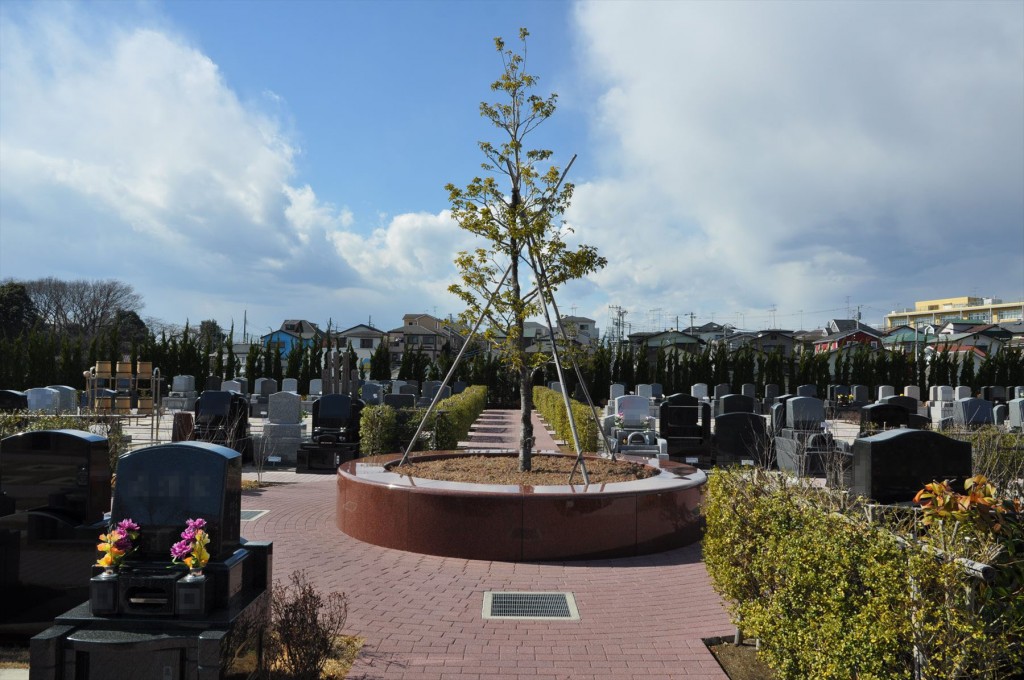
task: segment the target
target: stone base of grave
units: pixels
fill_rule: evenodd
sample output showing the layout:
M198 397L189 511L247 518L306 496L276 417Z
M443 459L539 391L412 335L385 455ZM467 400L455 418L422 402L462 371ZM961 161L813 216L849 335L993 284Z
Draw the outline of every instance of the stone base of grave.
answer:
M292 424L268 423L264 425L261 445L263 449L261 453L266 456L273 456L280 457L281 464L294 465L297 461L297 451L302 443L305 432L305 424L300 423Z

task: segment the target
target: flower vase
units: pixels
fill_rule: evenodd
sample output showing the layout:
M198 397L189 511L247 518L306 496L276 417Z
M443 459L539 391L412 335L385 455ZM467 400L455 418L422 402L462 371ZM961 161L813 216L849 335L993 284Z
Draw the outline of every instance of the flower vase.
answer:
M115 578L117 574L114 567L110 566L105 566L102 574L100 574L100 578L106 579Z
M192 580L197 579L203 577L203 572L202 567L190 567L189 572L186 578Z

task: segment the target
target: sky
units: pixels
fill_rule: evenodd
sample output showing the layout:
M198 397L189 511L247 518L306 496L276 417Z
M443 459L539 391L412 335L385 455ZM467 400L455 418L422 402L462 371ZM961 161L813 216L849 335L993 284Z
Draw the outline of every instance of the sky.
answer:
M569 177L576 191L565 219L575 243L593 244L608 261L606 268L558 290L561 311L594 318L607 331L612 306L625 310L626 331L656 330L715 321L747 329L820 327L835 317L881 325L884 314L920 300L967 295L1024 301L1024 2L785 2L668 2L219 0L76 2L4 0L0 4L0 279L117 279L132 285L146 303L140 315L173 324L211 319L258 336L296 317L341 329L364 322L388 331L408 313L458 314L462 305L446 288L457 280L455 253L479 245L451 219L446 183L464 186L482 172L478 141L500 139L478 112L502 66L492 40L499 35L516 48L519 27L528 27L527 69L539 78L537 94L558 93L558 110L526 140L526 147L553 149L552 163L562 168L576 155Z

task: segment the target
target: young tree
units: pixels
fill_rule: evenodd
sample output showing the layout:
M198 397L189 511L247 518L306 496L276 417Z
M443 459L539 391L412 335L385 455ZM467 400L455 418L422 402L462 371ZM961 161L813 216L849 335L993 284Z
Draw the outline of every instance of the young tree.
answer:
M519 374L521 415L520 470L529 471L533 435L531 419L533 404L530 383L533 369L548 361L544 354L526 356L523 331L526 319L542 311L537 291L523 291L523 283L529 281L522 265L544 272L544 295L552 294L559 284L581 277L604 266L606 262L592 246L580 246L573 252L564 241L567 230L559 219L570 203L574 186L563 182L564 173L553 165L543 172L538 166L553 156L551 150L524 148L524 139L555 112L556 94L544 98L531 93L538 79L525 71L527 29L520 29L521 54L507 49L501 37L494 40L503 65L501 75L490 87L503 101L480 104L481 115L494 125L502 140L496 144L484 141L478 144L485 157L483 170L501 176L501 183L493 176L475 177L465 189L447 184L453 217L461 227L487 243L473 252L460 252L455 261L461 275L461 282L448 288L468 305L462 321L471 326L491 301L487 314L491 327L504 333L500 348L503 361ZM498 289L504 273L506 283Z

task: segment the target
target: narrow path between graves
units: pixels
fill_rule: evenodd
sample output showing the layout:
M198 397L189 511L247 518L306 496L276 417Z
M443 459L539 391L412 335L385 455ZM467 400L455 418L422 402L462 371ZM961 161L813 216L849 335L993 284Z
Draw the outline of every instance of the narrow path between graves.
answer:
M242 495L242 509L269 511L255 520L242 523L242 535L249 539L274 541L274 574L284 580L293 570L303 569L322 590L346 592L349 608L346 633L363 636L367 640L349 678L415 679L544 677L549 678L696 678L727 680L701 638L729 635L733 632L719 597L711 589L698 545L644 557L559 563L502 563L443 558L382 548L350 538L335 528L335 476L300 474L284 470L265 473L264 479L286 483ZM482 609L484 591L572 591L579 607L580 621L483 620ZM506 426L509 419L515 424L518 412L484 412L477 430ZM555 447L542 439L543 426L534 414L539 450ZM512 426L513 443L519 437Z

